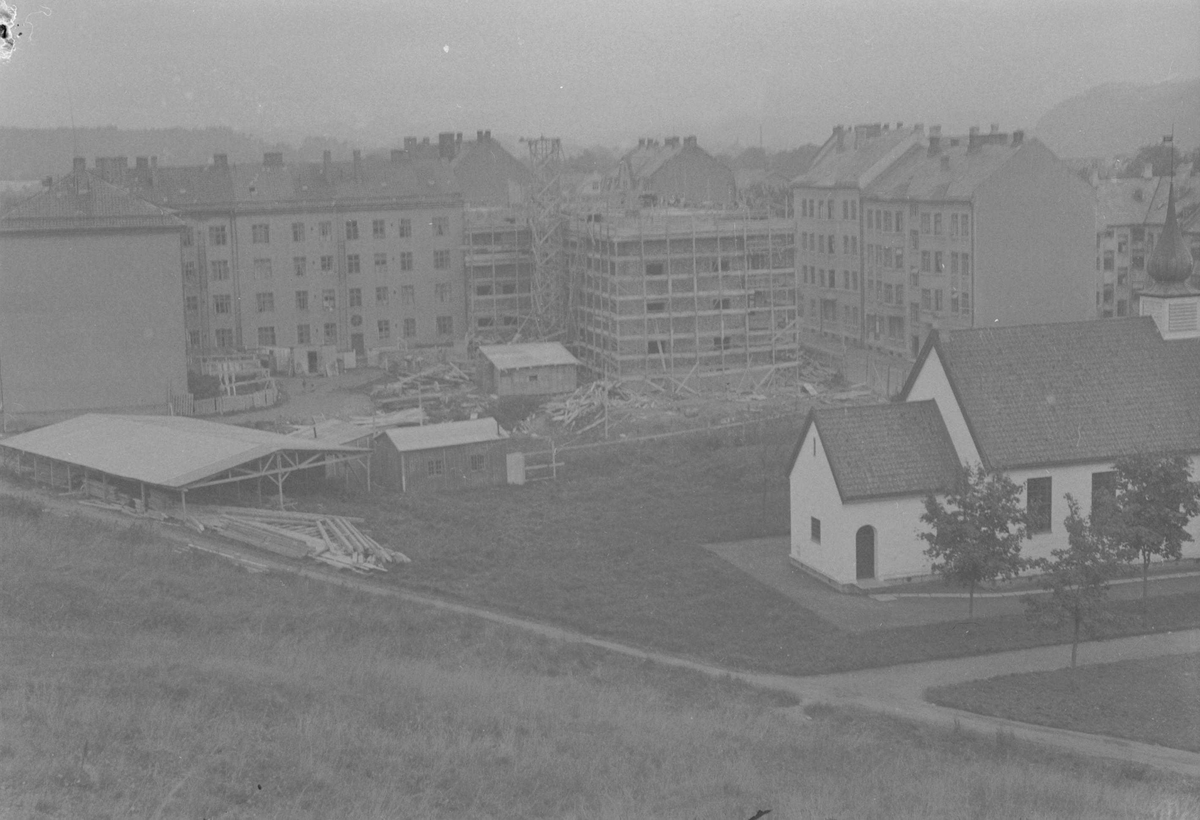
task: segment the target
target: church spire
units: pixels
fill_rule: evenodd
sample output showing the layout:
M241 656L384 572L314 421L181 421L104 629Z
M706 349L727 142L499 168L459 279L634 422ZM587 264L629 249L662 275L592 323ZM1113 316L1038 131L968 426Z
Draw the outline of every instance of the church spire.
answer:
M1146 292L1152 292L1158 285L1168 288L1172 285L1185 282L1192 276L1194 261L1184 239L1177 220L1173 187L1174 179L1172 174L1169 188L1166 219L1162 233L1147 263L1147 272L1153 282Z

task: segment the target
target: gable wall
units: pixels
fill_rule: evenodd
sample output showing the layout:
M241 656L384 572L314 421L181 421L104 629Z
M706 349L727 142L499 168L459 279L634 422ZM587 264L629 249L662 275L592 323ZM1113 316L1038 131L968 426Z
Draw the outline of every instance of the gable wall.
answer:
M913 402L931 399L935 401L945 423L956 452L963 463L974 464L980 462L980 456L972 438L965 419L952 390L937 349L931 349L905 400Z
M846 583L847 574L852 583L854 576L853 531L849 529L849 512L842 503L818 432L815 425L810 425L790 474L791 558L841 583ZM811 540L811 516L821 520L821 540L819 544ZM849 553L843 548L848 539L851 546Z

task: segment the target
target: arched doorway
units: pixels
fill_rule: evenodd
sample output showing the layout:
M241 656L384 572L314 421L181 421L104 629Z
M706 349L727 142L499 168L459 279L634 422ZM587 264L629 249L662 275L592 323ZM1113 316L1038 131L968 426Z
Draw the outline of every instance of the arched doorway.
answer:
M871 579L875 577L875 529L871 526L867 525L859 528L856 535L856 579Z

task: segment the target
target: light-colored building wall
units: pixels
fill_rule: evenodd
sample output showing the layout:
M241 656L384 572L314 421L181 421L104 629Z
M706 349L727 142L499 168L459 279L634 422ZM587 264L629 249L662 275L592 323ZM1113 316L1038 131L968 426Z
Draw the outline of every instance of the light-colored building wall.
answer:
M974 465L980 462L980 456L966 421L950 384L936 348L930 350L928 357L909 389L906 401L914 402L932 399L936 402L958 457L965 464Z

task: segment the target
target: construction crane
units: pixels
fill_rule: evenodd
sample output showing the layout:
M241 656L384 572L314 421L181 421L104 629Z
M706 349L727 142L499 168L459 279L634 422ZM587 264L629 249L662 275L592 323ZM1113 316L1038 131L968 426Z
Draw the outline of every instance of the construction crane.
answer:
M564 220L561 179L564 162L561 138L521 138L528 145L529 159L535 182L528 203L528 219L532 236L533 274L531 286L532 310L524 319L516 335L523 339L553 340L565 336L567 325L567 288L563 258L562 233Z

